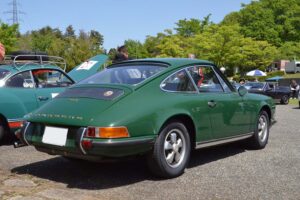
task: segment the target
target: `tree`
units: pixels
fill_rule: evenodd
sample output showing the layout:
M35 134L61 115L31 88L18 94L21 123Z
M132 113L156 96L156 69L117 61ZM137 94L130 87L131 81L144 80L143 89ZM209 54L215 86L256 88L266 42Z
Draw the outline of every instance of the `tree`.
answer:
M134 40L126 40L124 43L124 44L126 47L128 51L129 56L130 58L134 58L138 59L139 58L143 58L148 57L147 51L141 42Z
M5 47L7 53L11 52L11 51L15 50L15 46L17 42L18 30L18 24L10 25L0 22L0 41Z
M231 13L225 17L222 23L227 24L239 23L242 29L241 30L243 34L247 37L253 38L257 40L265 40L272 44L277 46L281 46L285 42L292 41L296 42L300 40L300 0L260 0L258 1L253 1L247 5L243 5L243 8L239 12Z
M199 33L202 33L205 29L207 27L212 23L210 20L211 13L202 20L191 18L193 19L188 20L186 19L180 20L176 23L176 27L174 28L177 32L178 35L185 37L190 37L195 35Z
M280 59L292 60L297 59L295 60L300 60L300 42L287 42L283 44L279 49L280 52L277 58Z
M67 27L67 28L64 34L57 28L52 28L48 26L34 31L28 32L19 38L18 47L22 49L47 52L50 55L59 56L65 59L67 63L67 70L71 70L75 66L87 59L98 54L103 53L102 45L103 43L103 36L98 32L93 30L89 32L87 32L80 30L78 38L75 34L75 31L71 25Z
M71 37L75 38L76 36L75 35L75 31L72 25L70 25L66 28L65 32L64 37Z

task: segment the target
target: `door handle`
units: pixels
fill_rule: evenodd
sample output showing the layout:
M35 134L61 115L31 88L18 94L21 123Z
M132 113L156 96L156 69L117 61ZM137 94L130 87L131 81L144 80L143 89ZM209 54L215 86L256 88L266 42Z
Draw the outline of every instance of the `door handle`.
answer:
M50 98L48 97L42 96L38 96L38 100L41 101L46 101Z
M211 101L208 101L208 106L212 108L216 106L217 103L213 100L209 100Z

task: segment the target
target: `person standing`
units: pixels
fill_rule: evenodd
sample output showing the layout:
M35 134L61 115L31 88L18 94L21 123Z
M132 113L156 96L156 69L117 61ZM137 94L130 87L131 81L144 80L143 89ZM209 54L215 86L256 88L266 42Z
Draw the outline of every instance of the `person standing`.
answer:
M127 49L125 45L124 45L120 47L118 47L116 56L115 57L113 61L113 63L116 63L124 61L129 60L128 50Z
M4 60L5 54L5 49L4 45L0 42L0 61Z
M298 96L300 87L296 81L297 80L292 80L291 83L290 87L291 91L291 98L296 99Z

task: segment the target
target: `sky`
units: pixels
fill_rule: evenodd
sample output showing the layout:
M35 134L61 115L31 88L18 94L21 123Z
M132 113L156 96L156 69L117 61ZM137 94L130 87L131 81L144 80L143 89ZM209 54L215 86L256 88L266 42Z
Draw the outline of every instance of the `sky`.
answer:
M149 0L145 1L141 0L17 0L19 11L25 12L25 14L20 14L20 29L21 33L42 28L49 25L53 28L58 28L63 31L68 25L72 25L77 32L80 30L88 31L93 30L99 31L104 37L104 48L108 50L120 46L128 39L138 40L142 42L145 40L147 35L155 36L158 32L162 32L166 29L173 29L177 21L181 19L189 19L191 18L202 19L209 14L211 14L211 20L216 23L220 22L224 17L231 12L240 10L242 3L248 4L252 0ZM8 5L14 0L0 0L0 21L7 23L13 23L7 19L12 18L12 14L4 13L7 11L12 11L12 5Z

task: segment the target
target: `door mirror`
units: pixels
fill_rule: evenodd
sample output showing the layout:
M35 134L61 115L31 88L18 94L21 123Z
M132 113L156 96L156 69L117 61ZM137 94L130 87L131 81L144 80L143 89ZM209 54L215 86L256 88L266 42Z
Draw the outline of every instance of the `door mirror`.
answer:
M238 89L238 92L240 96L244 96L248 91L244 86L240 86Z

